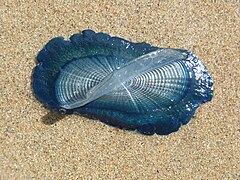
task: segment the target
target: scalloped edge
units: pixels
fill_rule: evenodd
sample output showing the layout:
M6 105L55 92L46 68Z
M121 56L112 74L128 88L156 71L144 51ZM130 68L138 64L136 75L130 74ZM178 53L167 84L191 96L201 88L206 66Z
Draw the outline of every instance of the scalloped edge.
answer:
M53 93L49 87L51 86L51 82L49 82L49 69L53 66L61 67L61 66L69 61L73 58L64 60L61 63L58 61L61 53L67 52L68 48L75 47L79 48L82 46L87 46L92 43L96 43L97 42L108 47L114 47L122 49L128 49L135 53L139 56L147 53L161 48L153 46L149 44L144 42L140 43L130 42L121 38L115 37L102 32L96 33L91 30L85 30L79 33L73 35L69 39L65 39L62 37L58 37L51 39L37 55L36 60L37 65L34 69L32 73L32 86L35 96L39 101L48 106L49 109L56 111L60 111L61 109L58 104ZM187 114L184 119L177 120L173 118L170 122L177 121L179 123L173 123L177 126L172 126L167 129L165 124L165 128L157 124L144 124L139 126L123 123L122 121L107 117L103 115L102 116L103 118L100 117L101 115L93 113L93 117L97 117L101 121L109 125L117 127L122 129L137 130L139 133L147 135L152 135L156 133L160 135L167 135L173 132L178 131L181 126L187 124L195 113L196 110L200 104L211 100L213 96L213 82L205 66L194 54L189 51L179 49L179 51L187 52L187 57L185 62L188 67L193 69L195 68L197 73L199 74L200 78L196 80L196 86L201 83L205 84L199 89L197 89L196 97L187 105L192 105L191 113ZM64 113L69 114L75 113L86 114L86 111L77 109L68 110ZM58 73L58 68L54 67L56 68L52 76L52 82Z

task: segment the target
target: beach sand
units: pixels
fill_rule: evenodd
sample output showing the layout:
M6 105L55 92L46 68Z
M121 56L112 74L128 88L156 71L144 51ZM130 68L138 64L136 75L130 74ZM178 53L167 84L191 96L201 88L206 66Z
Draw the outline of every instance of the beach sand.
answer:
M239 28L240 4L238 0L208 0L202 1L184 0L135 1L126 0L106 1L108 0L91 1L62 0L36 1L30 0L26 2L0 0L0 128L0 179L64 179L187 179L240 179L240 131L239 94L240 74L239 67L240 47L240 32ZM53 37L62 36L66 38L85 29L91 29L97 32L106 32L134 42L147 42L160 47L182 48L191 50L204 62L214 81L214 97L211 102L201 105L194 118L177 132L166 136L146 136L132 132L115 128L94 120L75 115L65 116L60 116L53 114L34 98L31 87L31 74L35 64L34 60L39 50Z

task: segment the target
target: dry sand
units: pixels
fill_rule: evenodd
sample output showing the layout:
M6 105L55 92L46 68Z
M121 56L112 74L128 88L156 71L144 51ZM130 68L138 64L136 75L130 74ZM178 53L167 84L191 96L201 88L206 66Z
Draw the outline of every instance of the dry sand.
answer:
M0 119L0 179L24 179L28 178L61 179L161 179L240 179L240 131L239 94L240 74L239 67L240 47L239 13L240 0L207 0L201 1L187 0L183 1L179 0L139 1L121 0L109 1L105 0L91 1L63 0L35 1L31 0L24 2L1 0L0 5ZM184 48L193 51L199 58L203 60L214 80L215 84L214 98L211 102L203 105L198 110L195 118L187 125L182 127L179 131L168 136L146 136L122 130L76 115L61 117L61 120L51 124L56 115L46 115L49 111L42 106L33 96L31 88L31 72L35 65L34 59L37 53L47 41L56 36L66 37L88 28L112 34L133 41L140 42L144 41L160 47Z

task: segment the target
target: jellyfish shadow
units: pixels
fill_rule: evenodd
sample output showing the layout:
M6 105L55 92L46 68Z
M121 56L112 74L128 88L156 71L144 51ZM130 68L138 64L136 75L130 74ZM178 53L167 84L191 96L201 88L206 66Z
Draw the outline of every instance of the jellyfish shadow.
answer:
M42 123L46 125L52 125L66 117L66 115L51 111L49 112L41 118Z

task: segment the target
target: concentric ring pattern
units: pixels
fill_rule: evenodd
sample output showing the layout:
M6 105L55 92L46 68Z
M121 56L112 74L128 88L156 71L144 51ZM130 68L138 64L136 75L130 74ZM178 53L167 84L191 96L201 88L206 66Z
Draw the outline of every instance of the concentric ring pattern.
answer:
M120 86L116 89L112 89L110 93L104 95L96 100L101 108L112 109L122 111L144 113L147 111L152 111L154 110L168 107L176 103L182 99L186 93L191 80L184 64L180 61L160 67L155 67L155 69L135 77L125 82L120 82ZM59 76L56 82L56 96L61 105L70 104L87 98L86 95L90 89L97 85L116 69L116 68L111 61L117 58L109 57L101 57L85 58L73 61L61 69Z
M213 81L205 66L194 54L187 50L166 48L158 48L146 43L135 43L103 33L96 33L91 30L86 30L72 36L67 41L62 37L58 37L49 41L39 53L36 58L37 64L33 71L32 80L32 85L34 93L37 99L54 111L70 114L74 113L88 115L92 118L98 119L108 124L122 128L136 130L143 134L151 135L155 133L162 135L166 135L179 129L183 124L187 124L200 104L211 100L213 95Z

